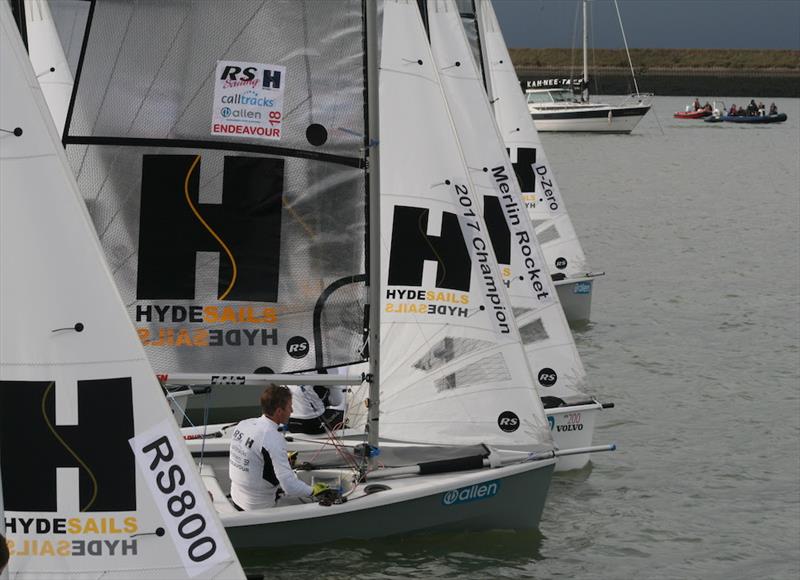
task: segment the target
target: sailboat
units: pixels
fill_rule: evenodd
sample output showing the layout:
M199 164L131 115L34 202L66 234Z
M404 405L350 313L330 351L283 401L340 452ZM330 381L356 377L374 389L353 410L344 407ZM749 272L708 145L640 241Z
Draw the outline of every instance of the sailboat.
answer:
M321 378L285 374L369 361L369 415L362 456L302 472L302 478L335 482L349 501L333 505L307 504L239 513L227 498L227 471L204 459L203 478L235 548L322 542L347 537L366 538L431 529L536 528L543 508L556 453L499 277L491 250L472 262L463 261L442 281L430 276L431 265L408 263L404 233L417 235L422 213L447 226L449 234L473 241L475 226L485 230L480 215L464 226L458 216L466 198L458 193L464 167L451 138L448 161L411 156L403 123L378 140L376 3L341 0L320 4L304 2L162 4L95 3L91 16L63 140L96 229L147 353L165 383L215 384L214 394L273 381L326 382ZM411 50L414 74L437 78L415 2L386 2L382 70L395 69L397 91L407 83ZM418 422L393 449L384 448L379 426L390 415L397 427L407 416ZM489 381L464 381L464 368L481 368L486 360L501 372ZM409 192L407 164L414 162L421 186ZM435 295L423 321L418 307L430 290ZM422 121L431 103L415 104ZM452 136L447 116L435 120ZM228 23L209 36L209 23ZM426 288L420 288L415 267L421 268ZM433 203L427 190L434 187L441 199ZM409 399L419 412L408 415ZM351 379L327 378L328 384Z
M553 283L550 277L509 158L468 42L457 6L452 0L428 0L426 15L434 58L439 69L447 105L473 182L490 232L495 251L503 268L504 278L529 363L532 367L538 393L542 399L556 446L561 450L591 446L596 416L601 409L614 406L608 402L604 405L582 391L587 385L587 377ZM589 461L589 454L560 457L556 471L581 468Z
M476 11L468 15L464 22L466 30L472 33L488 96L493 108L500 132L510 156L525 203L557 291L560 302L568 321L573 324L586 324L590 319L595 280L605 272L592 270L571 220L551 163L548 159L537 130L528 112L524 96L519 89L519 82L491 2L484 0L475 0Z
M51 577L158 578L244 578L244 574L171 417L158 384L121 301L90 222L8 4L2 3L0 10L0 131L0 343L0 526L8 540L9 556L8 577L16 579Z
M652 95L639 92L620 16L619 21L635 89L635 93L618 105L591 102L589 96L588 55L588 8L589 0L582 0L583 30L582 40L583 68L583 77L575 83L572 78L564 81L555 80L529 81L525 92L530 113L539 131L619 133L630 133L651 108ZM619 18L619 8L615 0L613 1Z

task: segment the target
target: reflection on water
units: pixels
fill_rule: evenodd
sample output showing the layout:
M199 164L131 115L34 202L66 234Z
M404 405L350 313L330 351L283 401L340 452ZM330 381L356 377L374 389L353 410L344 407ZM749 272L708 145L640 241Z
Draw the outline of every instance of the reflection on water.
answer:
M269 578L351 577L368 578L411 578L468 576L473 577L512 578L529 569L542 557L540 549L544 536L538 531L521 532L494 531L481 533L422 534L370 540L345 540L321 546L306 546L266 550L252 550L239 552L240 559L248 574L261 574Z

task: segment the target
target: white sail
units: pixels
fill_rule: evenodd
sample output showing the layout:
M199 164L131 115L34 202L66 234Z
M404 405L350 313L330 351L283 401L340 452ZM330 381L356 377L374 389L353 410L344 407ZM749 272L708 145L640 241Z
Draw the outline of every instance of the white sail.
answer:
M48 0L24 0L29 53L33 69L38 79L47 104L59 133L63 132L73 86L73 78L50 9Z
M0 450L4 519L9 541L11 578L73 577L92 578L244 578L242 571L179 434L119 296L79 194L50 115L7 4L0 5L0 130L0 364Z
M550 438L541 403L536 395L512 311L479 207L476 192L460 151L416 0L389 0L385 2L380 78L382 287L381 322L381 436L418 442L456 444L481 442L498 446L549 444Z
M580 393L586 382L586 374L543 256L524 205L521 192L495 120L465 34L457 7L452 0L430 0L427 5L431 44L451 115L487 223L526 352L540 395L557 397L565 401L587 398Z
M366 198L363 24L360 1L235 2L172 0L146 3L102 1L93 5L75 96L64 139L68 156L126 305L156 371L166 376L177 373L205 373L231 380L257 371L296 372L362 361L364 345Z
M585 255L568 213L551 165L548 161L530 113L492 5L489 0L474 0L480 3L478 26L481 34L481 45L486 51L496 119L518 177L525 202L552 275L562 274L568 278L579 277L589 272Z

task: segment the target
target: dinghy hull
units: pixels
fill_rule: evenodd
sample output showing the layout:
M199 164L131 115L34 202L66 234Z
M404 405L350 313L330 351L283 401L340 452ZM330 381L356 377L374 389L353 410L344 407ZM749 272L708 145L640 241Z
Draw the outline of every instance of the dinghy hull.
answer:
M553 460L511 465L495 469L488 468L468 472L423 476L412 478L376 480L392 489L368 495L354 495L344 504L324 507L316 504L221 514L222 521L235 548L242 549L325 543L343 539L368 539L403 534L442 531L480 531L496 529L537 529L554 468Z
M602 411L602 405L594 402L590 404L575 405L546 409L546 413L556 448L560 450L565 450L591 446L597 414ZM556 471L560 472L584 468L589 463L590 453L562 456L557 459Z
M589 278L554 281L565 316L569 323L587 323L590 319L593 288L593 280Z

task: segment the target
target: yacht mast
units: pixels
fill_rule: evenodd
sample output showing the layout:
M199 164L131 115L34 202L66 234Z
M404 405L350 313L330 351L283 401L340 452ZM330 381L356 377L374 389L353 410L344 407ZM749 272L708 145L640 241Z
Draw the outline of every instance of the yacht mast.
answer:
M379 92L378 74L379 66L378 57L377 0L366 0L366 27L368 122L366 145L368 149L367 153L369 222L368 228L369 236L369 274L368 278L369 290L369 373L371 377L369 385L369 405L367 421L368 435L367 443L371 447L377 447L379 438L380 348L381 273L380 254L380 201L379 110L378 96Z
M588 24L587 26L588 19L587 15L588 9L588 0L583 0L582 4L583 12L583 37L582 41L583 55L583 83L582 96L583 100L588 100L588 89L589 85L588 74Z

